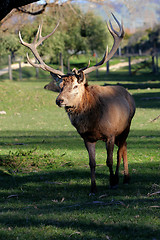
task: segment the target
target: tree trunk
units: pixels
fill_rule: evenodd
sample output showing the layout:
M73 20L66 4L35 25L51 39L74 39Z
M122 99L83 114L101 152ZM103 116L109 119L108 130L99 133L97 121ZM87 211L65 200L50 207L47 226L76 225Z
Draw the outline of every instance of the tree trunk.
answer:
M68 57L68 73L71 71L70 66L70 61Z
M132 74L131 69L131 57L129 55L128 59L128 63L129 75L131 75Z
M12 80L13 80L12 75L11 61L11 55L8 55L8 65L9 79Z
M22 74L21 61L19 61L19 80L22 80Z
M156 71L155 60L155 56L152 56L152 72L155 73Z
M109 74L109 61L107 61L106 66L106 74Z
M61 71L64 72L63 61L63 56L61 52L60 55L60 61Z
M159 72L158 59L158 52L156 55L156 72L158 73Z

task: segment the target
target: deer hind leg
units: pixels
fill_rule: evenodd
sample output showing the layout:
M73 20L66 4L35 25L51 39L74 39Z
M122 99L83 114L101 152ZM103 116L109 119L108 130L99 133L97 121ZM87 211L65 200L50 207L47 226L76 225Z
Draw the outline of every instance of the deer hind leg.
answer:
M127 144L126 140L128 136L130 129L130 124L129 124L122 134L117 137L115 142L118 147L117 156L117 165L115 175L117 175L118 177L119 172L119 168L122 157L123 158L124 174L124 179L123 183L129 183L130 178L129 175L128 169L127 152Z
M113 172L113 154L114 146L115 138L113 137L109 139L108 139L106 143L107 156L107 160L106 163L109 169L110 173L110 186L111 188L115 188L117 185L118 184L117 179Z
M130 182L129 181L128 163L127 158L127 145L126 140L124 143L119 146L117 147L119 147L117 153L117 164L115 174L115 176L118 180L119 178L119 168L121 161L122 157L123 158L124 172L124 181L122 182L126 183Z
M95 175L96 162L95 161L95 143L93 143L85 141L85 145L89 155L89 162L91 173L91 193L93 193L97 192L96 184Z

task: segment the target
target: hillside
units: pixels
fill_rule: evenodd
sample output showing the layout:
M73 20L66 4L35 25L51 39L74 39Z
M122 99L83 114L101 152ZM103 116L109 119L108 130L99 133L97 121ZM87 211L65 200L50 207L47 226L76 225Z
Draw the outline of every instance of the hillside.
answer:
M113 0L109 1L103 1L103 4L99 4L86 1L75 1L75 3L78 3L84 11L93 10L97 15L101 15L106 21L110 16L110 12L112 12L116 13L116 16L123 19L124 25L126 28L130 30L130 32L134 32L139 28L143 28L145 29L151 27L152 29L154 25L160 23L160 7L159 0L145 0L147 1L141 0L134 1L132 0L128 2L130 3L125 4L123 0Z

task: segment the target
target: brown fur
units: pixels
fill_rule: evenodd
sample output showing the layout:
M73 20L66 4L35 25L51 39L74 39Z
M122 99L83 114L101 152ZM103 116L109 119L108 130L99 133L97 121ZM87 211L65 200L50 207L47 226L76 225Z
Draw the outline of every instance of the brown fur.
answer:
M95 175L95 144L98 140L102 140L106 143L107 155L107 165L110 171L110 185L113 187L118 184L118 179L119 167L121 159L123 156L124 166L124 182L128 182L129 176L128 172L127 153L127 148L126 139L128 135L130 128L131 121L134 115L135 111L135 104L133 99L131 95L123 87L119 86L107 86L103 87L94 85L89 87L86 81L84 75L80 82L75 75L73 76L65 77L60 85L61 91L56 101L59 106L64 106L71 122L81 136L84 140L85 144L89 154L91 173L91 191L94 192L96 191ZM114 176L112 167L113 163L113 155L114 143L119 147L117 154L117 166L116 171Z

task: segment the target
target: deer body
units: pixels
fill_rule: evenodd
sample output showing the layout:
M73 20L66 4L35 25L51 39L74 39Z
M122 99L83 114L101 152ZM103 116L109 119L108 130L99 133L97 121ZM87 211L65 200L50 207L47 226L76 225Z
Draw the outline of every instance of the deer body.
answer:
M108 26L109 31L113 37L114 41L112 48L108 54L108 46L105 52L103 59L98 63L91 67L88 66L79 70L73 69L72 72L66 75L59 70L54 69L44 63L37 50L37 48L42 42L53 34L59 25L59 22L56 27L51 33L44 37L41 36L42 26L39 27L33 43L27 43L23 41L20 32L19 35L21 44L22 44L30 49L40 64L33 63L27 54L27 58L30 64L35 67L38 67L46 71L50 72L56 81L60 82L59 86L61 91L56 100L56 104L61 107L64 107L73 125L84 140L85 145L89 155L89 163L91 171L91 192L96 192L95 169L96 165L95 158L95 145L98 140L102 140L106 143L107 156L107 160L106 162L110 172L110 183L111 187L115 187L118 183L119 179L119 168L121 160L123 157L124 173L124 183L128 183L129 179L127 156L127 145L126 141L130 129L131 121L135 112L135 104L133 98L123 87L117 86L108 86L104 87L100 86L89 86L86 80L85 75L97 69L102 65L111 59L119 46L124 34L123 25L119 23L119 22L113 14L112 15L119 27L119 32L113 29L111 22ZM115 175L113 171L113 156L114 144L118 145L117 158L117 163Z
M123 131L130 123L135 111L134 106L133 99L129 93L122 87L118 86L107 86L103 87L99 86L88 86L84 87L84 91L83 95L78 104L72 107L66 107L66 112L67 112L71 122L81 136L85 139L92 141L102 140L106 141L110 136L114 135L115 137L122 133Z

